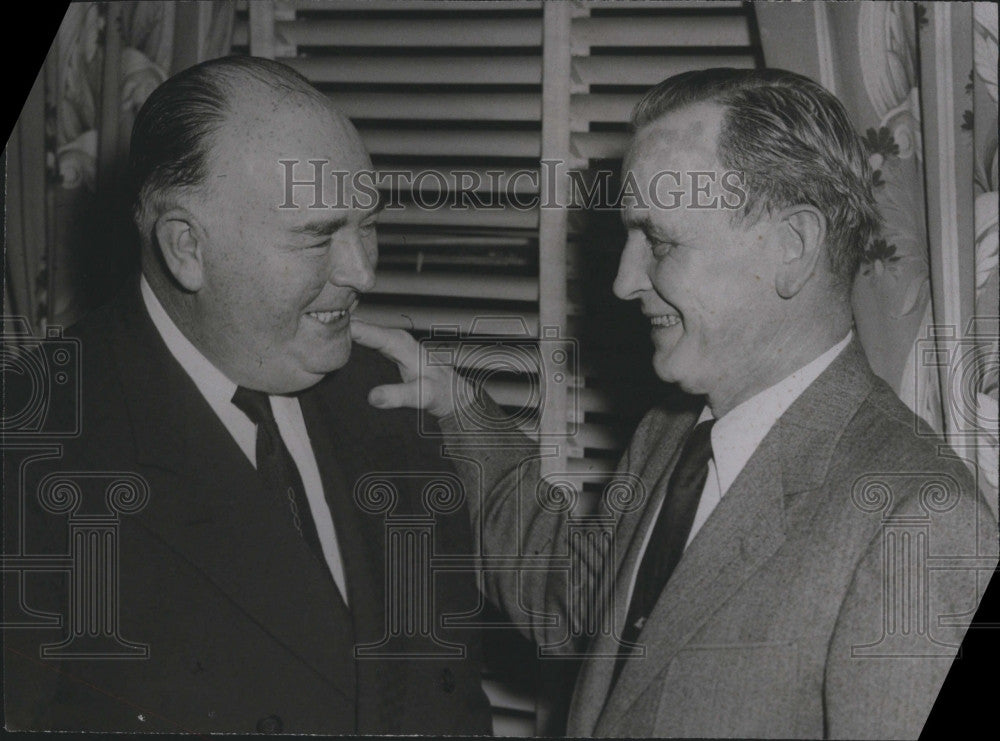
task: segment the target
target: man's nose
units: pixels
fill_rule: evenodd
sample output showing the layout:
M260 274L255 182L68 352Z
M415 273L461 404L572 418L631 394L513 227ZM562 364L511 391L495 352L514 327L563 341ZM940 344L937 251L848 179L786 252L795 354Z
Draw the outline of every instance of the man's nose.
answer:
M640 236L630 236L626 243L621 256L617 275L613 287L613 292L619 299L630 300L638 298L641 293L651 288L648 272L648 263L645 247Z
M358 235L345 240L335 252L334 263L330 282L339 286L349 287L360 293L364 293L372 290L376 285L375 271L377 260L377 251L371 247L366 247L365 241Z

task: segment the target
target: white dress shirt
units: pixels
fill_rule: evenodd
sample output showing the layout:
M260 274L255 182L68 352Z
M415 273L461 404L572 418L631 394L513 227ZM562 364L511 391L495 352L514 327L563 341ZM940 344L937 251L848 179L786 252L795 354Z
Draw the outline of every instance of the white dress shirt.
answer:
M708 465L708 473L685 549L688 547L751 457L760 443L785 411L849 344L853 333L849 332L844 338L812 361L775 384L741 403L719 418L711 430L712 456ZM631 578L628 596L630 602L641 561L649 542L662 501L645 534L641 551ZM707 404L699 417L698 422L715 418Z
M169 316L143 276L140 281L142 298L154 325L173 356L193 381L208 403L252 464L256 468L256 425L231 402L237 386L208 360L183 334ZM325 500L321 478L297 397L270 394L269 398L279 432L297 468L302 481L326 562L343 599L347 603L346 578L330 510Z

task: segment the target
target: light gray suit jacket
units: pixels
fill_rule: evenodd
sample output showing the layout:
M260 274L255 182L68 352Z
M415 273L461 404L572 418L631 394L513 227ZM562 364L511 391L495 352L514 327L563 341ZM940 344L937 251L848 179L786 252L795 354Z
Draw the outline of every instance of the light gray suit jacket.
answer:
M568 719L568 735L832 738L907 738L919 735L997 560L997 521L964 464L873 374L856 339L778 420L685 552L639 638L647 656L628 660L614 688L611 682L619 629L603 632L591 643L574 691ZM530 567L546 556L575 560L581 571L596 581L593 552L569 546L566 515L538 506L538 448L525 439L510 447L464 435L453 417L441 422L468 487L475 534L485 555L508 555ZM624 625L629 582L682 443L697 417L654 409L642 420L618 468L619 474L637 476L648 496L646 506L614 517L615 559L603 587L613 598L614 626ZM581 588L571 571L560 567L537 570L487 570L484 581L487 596L524 622L524 632L541 645L557 643L580 611L569 609Z

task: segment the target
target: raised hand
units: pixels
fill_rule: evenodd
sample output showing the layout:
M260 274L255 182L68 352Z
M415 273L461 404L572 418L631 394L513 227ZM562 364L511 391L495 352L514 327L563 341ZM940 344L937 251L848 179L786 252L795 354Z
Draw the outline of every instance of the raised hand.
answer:
M369 403L378 408L387 409L405 407L424 409L439 418L453 413L456 399L466 382L448 366L420 364L420 346L412 336L403 330L386 328L351 318L351 335L353 340L359 344L376 350L395 363L399 369L402 383L377 386L370 391L368 397ZM469 398L469 393L461 392L462 396Z

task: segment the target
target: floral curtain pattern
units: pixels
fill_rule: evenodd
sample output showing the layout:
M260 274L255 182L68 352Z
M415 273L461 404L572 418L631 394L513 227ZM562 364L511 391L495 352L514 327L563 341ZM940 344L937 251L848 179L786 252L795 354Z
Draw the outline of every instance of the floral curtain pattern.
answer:
M174 72L197 61L230 53L234 8L231 2L84 2L70 3L32 94L37 98L33 108L31 98L8 144L8 184L19 200L18 228L9 234L5 294L19 298L5 303L5 311L25 316L35 333L43 333L47 324L67 326L105 299L138 259L130 230L122 175L134 116L152 90ZM44 119L45 137L33 135Z
M104 54L103 42L106 23L106 9L95 3L70 4L59 30L56 43L60 80L57 118L58 122L57 156L61 187L68 189L86 188L94 192L97 155L97 133ZM129 131L135 114L150 92L166 79L171 59L174 8L172 3L132 3L122 9L120 24L123 45L120 56L120 131Z
M69 325L103 297L125 267L130 265L120 229L110 228L125 218L120 211L108 211L118 192L108 182L116 179L126 156L127 140L135 114L151 91L165 79L170 65L175 5L166 2L126 3L113 8L104 3L70 4L47 62L58 69L54 118L57 177L53 183L55 210L49 217L56 228L47 254L53 275L51 303L46 313L54 324ZM117 270L107 270L107 263L120 260L124 265ZM105 235L116 244L100 244L98 235ZM106 61L119 66L110 76ZM114 122L101 121L109 112L117 118ZM109 44L110 34L118 34L114 44ZM109 79L117 88L108 90Z
M995 504L998 487L998 449L1000 445L998 403L1000 395L1000 323L997 319L1000 278L998 274L998 206L1000 202L1000 187L998 175L998 7L994 3L977 2L973 10L973 34L974 76L971 81L973 110L972 115L974 151L973 164L975 263L975 315L980 318L977 347L981 360L974 379L978 419L983 433L976 447L979 465Z
M921 369L924 383L915 383L913 339L933 321L930 284L930 265L925 222L923 171L923 148L914 8L910 3L873 2L857 4L857 66L870 112L862 116L865 143L869 152L875 196L884 221L882 232L866 249L853 295L857 329L874 368L934 429L942 429L941 406L936 368Z
M941 433L978 474L980 486L997 512L997 302L997 7L992 3L863 2L826 4L838 84L837 94L846 105L864 139L872 168L874 193L884 221L881 233L867 246L854 287L853 306L857 331L874 370L933 428Z

